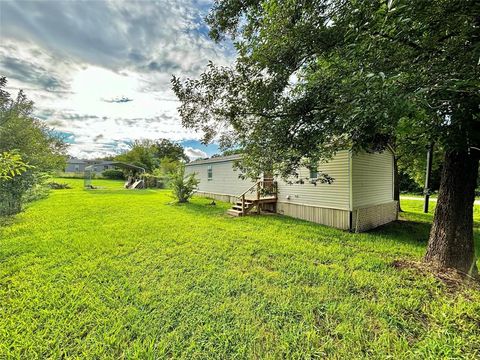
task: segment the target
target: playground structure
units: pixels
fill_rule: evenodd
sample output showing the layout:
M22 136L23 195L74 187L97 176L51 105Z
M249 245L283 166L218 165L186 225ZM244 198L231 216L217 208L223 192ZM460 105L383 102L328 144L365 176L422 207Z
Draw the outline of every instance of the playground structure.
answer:
M128 189L142 189L146 188L146 183L143 178L143 174L139 177L129 176L127 180L124 185L125 188Z
M109 164L114 166L114 167L129 171L129 175L127 180L123 186L127 189L146 189L146 183L144 179L145 169L141 167L131 164L120 162L113 162ZM84 187L89 189L93 189L94 187L92 184L92 175L95 174L95 166L99 166L94 164L89 166L85 167L84 176Z

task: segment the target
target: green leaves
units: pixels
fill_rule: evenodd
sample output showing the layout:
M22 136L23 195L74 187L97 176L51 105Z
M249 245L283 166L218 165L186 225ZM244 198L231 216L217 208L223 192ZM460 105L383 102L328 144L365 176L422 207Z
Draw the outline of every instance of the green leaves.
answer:
M199 181L196 177L195 173L185 174L185 165L182 163L178 163L177 168L169 173L169 179L170 185L173 191L173 194L179 203L183 203L187 202L193 196L194 192L197 188Z
M205 142L220 138L224 147L239 146L244 149L246 170L253 174L263 170L261 166L270 166L282 174L293 173L302 158L318 156L327 158L336 150L347 147L360 148L381 148L398 137L398 121L403 117L409 138L432 138L444 148L463 148L473 143L480 147L479 131L474 118L479 114L480 95L478 91L480 75L478 65L478 25L474 14L478 13L475 1L461 0L434 2L423 0L413 2L402 0L383 2L304 1L296 0L287 2L227 0L215 3L207 20L216 33L216 40L231 35L240 54L232 67L209 66L199 79L172 79L173 89L181 103L179 109L183 125L203 133ZM421 118L421 127L415 124Z
M162 159L169 159L172 161L187 161L189 160L184 151L183 147L180 145L167 139L150 140L146 139L140 139L133 142L129 150L115 157L116 160L136 165L142 167L148 172L152 173L153 171L161 166Z
M59 136L46 126L44 122L36 119L32 116L33 108L33 103L27 99L24 93L20 91L15 99L11 98L9 93L3 90L6 85L6 78L0 78L0 214L11 214L19 212L22 204L32 198L32 193L38 192L40 187L45 181L44 173L48 173L63 168L65 164L65 155L66 145Z
M14 152L4 152L0 154L0 180L9 180L18 175L20 175L32 167L23 161L22 162L22 158L18 153Z

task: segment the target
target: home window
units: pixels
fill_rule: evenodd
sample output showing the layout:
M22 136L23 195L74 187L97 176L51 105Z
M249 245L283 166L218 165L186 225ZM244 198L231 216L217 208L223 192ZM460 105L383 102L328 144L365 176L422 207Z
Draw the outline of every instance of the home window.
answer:
M110 167L108 165L104 165L104 170L106 170Z
M310 179L317 179L318 177L318 168L316 167L310 167L309 172L310 170Z
M78 172L79 170L79 165L75 165L75 171Z
M207 169L207 176L208 180L212 180L213 176L213 174L212 165L209 165Z

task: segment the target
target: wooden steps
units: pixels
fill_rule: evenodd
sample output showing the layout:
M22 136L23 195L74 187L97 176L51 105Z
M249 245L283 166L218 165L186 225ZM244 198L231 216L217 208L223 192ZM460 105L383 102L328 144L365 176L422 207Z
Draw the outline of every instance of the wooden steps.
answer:
M232 207L232 208L227 211L228 214L234 216L242 216L246 214L250 209L252 207L255 205L255 202L251 200L245 200L243 207L244 212L243 210L242 212L242 203L241 201L237 201Z
M230 209L228 211L227 209L227 214L235 217L243 216L242 212L238 210Z
M277 203L277 189L276 182L270 181L269 182L263 181L259 181L246 191L238 197L239 199L226 213L230 215L236 217L248 215L251 210L255 208L257 213L260 213L262 206L260 205L270 203L268 204ZM247 198L245 194L256 191L256 195L255 199Z

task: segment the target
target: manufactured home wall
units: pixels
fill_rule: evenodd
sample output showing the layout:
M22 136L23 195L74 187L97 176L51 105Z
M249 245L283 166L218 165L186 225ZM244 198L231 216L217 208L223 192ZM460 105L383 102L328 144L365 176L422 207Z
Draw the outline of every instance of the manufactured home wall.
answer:
M332 184L325 184L317 183L316 185L309 183L307 179L304 184L289 184L282 180L278 180L278 203L284 203L306 205L336 209L349 210L350 193L349 174L349 151L345 150L337 153L335 157L327 163L319 165L318 170L324 172L335 179ZM309 178L309 171L306 167L299 169L300 178L305 179Z
M352 191L353 209L387 203L393 201L393 187L394 183L393 162L393 153L388 149L381 153L368 153L364 152L352 155Z
M278 180L278 200L276 206L277 213L341 229L349 229L350 223L350 214L349 210L350 202L349 157L349 151L345 150L337 153L333 159L326 163L319 164L318 170L331 176L335 180L330 184L313 184L308 181L309 175L309 169L305 168L299 168L299 178L304 179L304 184L290 184L282 180Z
M242 193L255 183L250 180L243 180L238 177L240 173L239 171L233 169L233 161L212 162L196 164L189 164L186 168L186 173L196 173L197 177L200 181L198 188L198 193L207 193L203 195L211 194L209 196L213 197L212 194L236 196ZM207 173L209 164L212 166L212 179L208 181L208 177ZM221 200L220 198L216 197L217 199Z
M342 229L351 229L357 231L364 231L396 219L396 207L393 198L393 153L389 150L382 153L366 153L352 154L348 149L337 153L331 161L319 165L319 170L334 178L333 184L312 184L308 181L309 171L306 167L299 170L299 178L304 179L304 184L290 184L282 180L278 179L278 200L276 204L276 211L281 214L310 221ZM205 162L189 164L186 169L187 173L195 172L200 181L198 195L211 197L223 201L235 202L238 196L255 183L249 180L238 179L239 172L233 169L233 159L226 159L218 162ZM208 180L208 168L211 164L213 173L212 180Z

